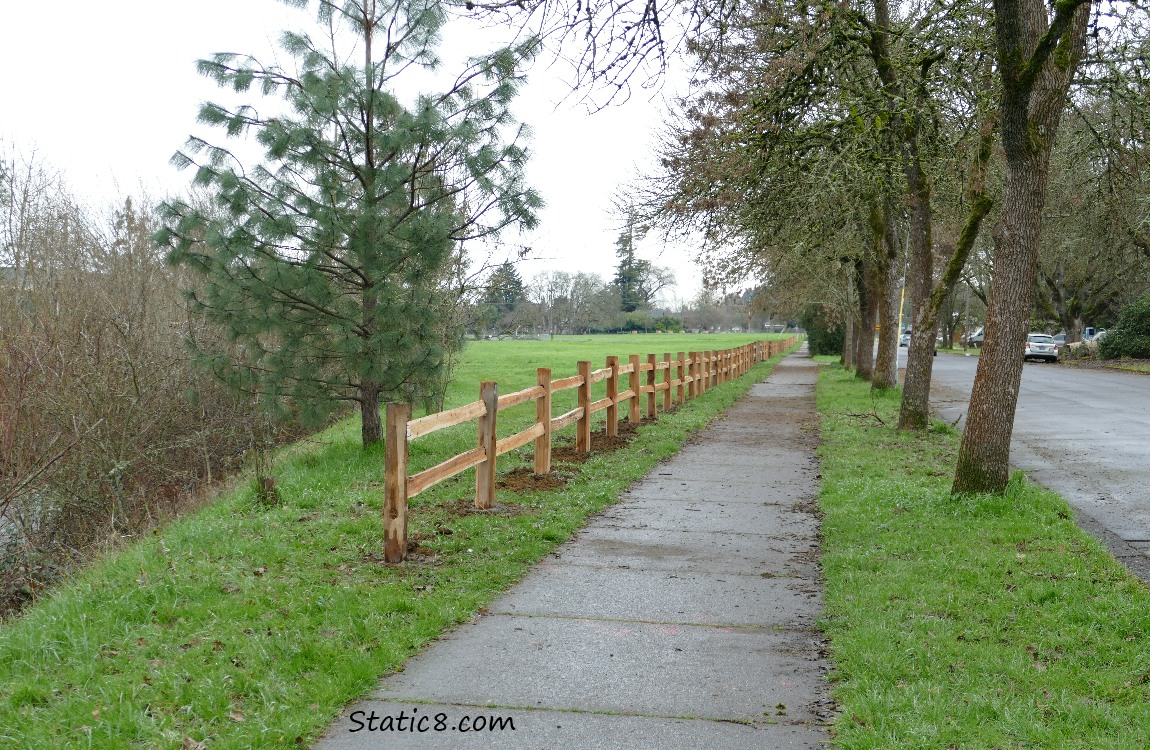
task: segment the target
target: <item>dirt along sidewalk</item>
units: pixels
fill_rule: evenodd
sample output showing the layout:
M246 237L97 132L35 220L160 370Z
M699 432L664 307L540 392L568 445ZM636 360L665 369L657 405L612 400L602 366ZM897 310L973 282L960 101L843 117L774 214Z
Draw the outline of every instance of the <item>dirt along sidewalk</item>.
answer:
M492 606L487 614L448 635L383 682L371 698L350 707L316 747L322 750L362 750L378 748L714 748L754 750L827 747L830 714L823 640L815 625L822 606L817 559L818 545L815 384L817 368L804 351L785 358L768 377L672 459L662 464Z

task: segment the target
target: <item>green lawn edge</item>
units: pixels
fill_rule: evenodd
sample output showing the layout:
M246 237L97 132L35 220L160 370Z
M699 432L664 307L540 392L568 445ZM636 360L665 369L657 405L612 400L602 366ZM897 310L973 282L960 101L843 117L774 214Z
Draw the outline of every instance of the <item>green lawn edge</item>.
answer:
M950 496L959 433L940 421L924 436L896 430L900 393L879 394L840 366L821 361L817 395L821 419L821 503L826 606L822 626L831 641L833 695L842 711L834 726L836 745L845 748L1144 748L1150 746L1150 590L1077 525L1065 500L1015 474L1005 496Z
M383 564L381 523L382 451L363 453L355 442L359 423L351 419L282 452L274 470L283 503L261 506L247 483L199 512L106 557L0 629L0 746L29 750L71 748L185 748L201 741L208 748L297 748L317 739L348 703L372 690L381 678L452 627L468 620L604 507L769 374L780 355L740 379L718 387L644 427L625 450L597 455L561 490L526 494L499 492L497 513L466 513L473 496L473 472L467 472L420 495L412 501L411 530L436 556L395 566ZM534 384L528 362L555 367L556 377L575 372L570 354L602 349L602 340L587 338L542 346L535 342L512 342L501 348L479 344L462 367L447 404L464 403L479 379L498 378L503 392ZM474 444L474 427L446 431L411 444L413 472ZM718 349L765 337L616 337L611 354L654 342L668 348ZM500 435L522 428L531 418L522 409L501 422ZM500 472L528 463L529 450L500 457Z

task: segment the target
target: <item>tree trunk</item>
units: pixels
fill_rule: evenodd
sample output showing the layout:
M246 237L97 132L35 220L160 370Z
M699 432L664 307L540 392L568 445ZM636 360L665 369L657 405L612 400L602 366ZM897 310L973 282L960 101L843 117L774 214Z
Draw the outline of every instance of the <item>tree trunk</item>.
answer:
M897 387L898 325L899 271L899 257L897 233L892 210L889 203L883 208L882 234L875 236L877 262L875 271L878 297L878 347L877 358L872 376L872 389L887 390Z
M1028 331L1036 274L1046 173L1045 154L1035 154L1028 161L1008 165L1002 215L994 230L995 261L984 330L985 337L980 356L956 470L954 492L1000 492L1005 489L1009 476L1009 449L1023 364L1022 355Z
M856 344L855 335L857 311L853 291L853 280L847 283L847 313L845 317L845 323L844 340L841 361L843 367L850 368L854 367L854 356Z
M383 435L383 427L381 417L381 389L377 383L362 383L359 388L359 400L361 412L361 435L363 448L367 448L382 443Z
M938 286L932 287L933 281L930 203L917 206L912 194L911 231L911 268L912 302L916 317L911 330L918 331L933 330L937 323L939 310L945 297L950 295L969 257L980 230L982 222L994 203L985 191L985 180L992 156L997 118L989 113L980 124L980 141L972 170L968 194L971 207L969 215ZM933 340L916 344L916 337L912 335L899 418L899 429L921 430L929 426L929 401L934 352ZM925 293L925 298L920 302L918 297ZM914 185L916 179L908 179Z
M1055 4L1055 18L1050 22L1043 0L995 0L998 63L1003 85L1001 104L1003 148L1007 159L1002 215L994 231L995 261L985 326L985 339L979 361L952 488L955 493L1004 492L1009 478L1009 452L1023 364L1022 357L1032 306L1050 154L1072 76L1083 54L1090 4Z
M856 363L856 377L870 381L874 370L874 330L877 313L877 295L872 263L868 260L856 261L856 281L860 312L860 324L856 339L855 359Z
M908 347L908 353L899 420L899 429L925 429L929 424L929 398L935 347L933 332L937 324L937 309L930 304L933 287L932 223L930 185L919 160L917 138L909 144L906 170L910 219L908 256L909 264L907 281L913 310L912 335Z

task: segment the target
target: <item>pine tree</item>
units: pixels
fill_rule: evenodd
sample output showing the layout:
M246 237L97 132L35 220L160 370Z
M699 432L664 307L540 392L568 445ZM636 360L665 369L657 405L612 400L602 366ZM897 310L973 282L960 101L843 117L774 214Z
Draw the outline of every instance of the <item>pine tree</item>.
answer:
M395 78L411 67L435 68L434 46L446 15L437 0L317 0L321 36L285 31L280 45L295 63L295 73L243 56L222 53L197 63L200 71L223 87L280 97L284 105L226 107L208 102L201 109L200 122L223 128L230 138L252 137L264 151L263 162L248 168L230 151L194 137L172 160L178 167L195 167L194 183L211 194L208 206L173 200L161 207L165 226L156 239L170 248L169 259L203 275L192 302L209 318L225 325L246 352L243 360L208 355L217 372L276 408L293 407L302 417L322 418L340 401L359 404L364 446L381 441L380 400L417 401L437 382L446 358L441 314L445 272L460 242L494 235L511 224L533 227L540 198L523 184L522 127L508 143L502 136L515 126L507 108L522 80L515 70L534 42L475 60L448 91L406 104L392 91Z
M648 261L636 259L635 245L645 237L648 227L644 225L637 225L636 220L629 211L626 224L615 242L616 254L619 259L614 282L619 289L622 312L634 312L648 303L643 291L643 281L650 272L651 265Z

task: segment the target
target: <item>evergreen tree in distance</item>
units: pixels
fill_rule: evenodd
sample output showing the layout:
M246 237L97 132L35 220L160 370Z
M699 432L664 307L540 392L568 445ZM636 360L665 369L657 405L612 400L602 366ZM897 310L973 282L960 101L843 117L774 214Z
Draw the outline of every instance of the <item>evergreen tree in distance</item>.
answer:
M621 301L621 311L626 312L633 312L647 305L648 301L644 295L643 284L644 280L649 273L651 264L647 261L637 259L635 253L635 245L644 238L649 228L645 225L637 225L635 217L628 212L626 224L615 242L617 256L619 260L614 282L619 289Z
M446 344L436 316L447 288L440 281L458 243L493 236L511 224L532 228L541 200L524 183L525 150L508 107L521 82L516 65L534 50L534 41L478 59L443 94L419 96L409 107L392 91L396 77L411 67L435 68L434 46L446 17L437 0L317 0L321 36L285 31L280 45L294 63L294 72L231 53L198 62L199 71L224 87L283 100L265 107L202 105L199 121L223 129L230 138L252 137L263 150L263 162L247 167L229 150L194 137L172 160L179 168L195 167L194 183L211 196L205 207L177 200L164 203L158 241L169 247L169 261L197 270L203 279L191 300L201 312L227 328L245 353L242 359L206 354L218 373L277 409L289 405L306 418L320 419L341 401L359 405L364 447L382 441L381 400L413 401L425 393L444 365ZM285 0L290 5L309 6L308 0Z

